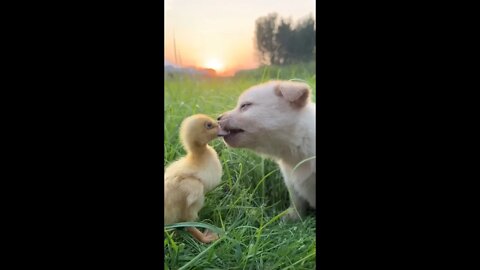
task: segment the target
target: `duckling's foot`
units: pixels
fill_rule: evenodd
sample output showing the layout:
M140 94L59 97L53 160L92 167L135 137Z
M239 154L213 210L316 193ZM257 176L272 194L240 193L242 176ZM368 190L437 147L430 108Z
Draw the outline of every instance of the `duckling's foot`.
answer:
M218 235L212 232L207 230L202 234L197 228L193 227L191 227L187 228L187 230L191 235L199 241L203 243L209 243L214 241L218 239L219 238Z
M219 239L218 235L217 234L206 229L204 232L204 237L202 242L207 243L209 243Z

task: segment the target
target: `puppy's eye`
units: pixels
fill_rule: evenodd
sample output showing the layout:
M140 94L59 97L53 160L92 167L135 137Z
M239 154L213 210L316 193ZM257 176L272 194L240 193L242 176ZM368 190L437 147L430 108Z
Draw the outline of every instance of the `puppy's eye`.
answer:
M205 128L209 129L213 128L213 124L210 122L205 122Z
M249 106L253 104L251 103L245 103L241 105L240 110L242 111L246 111L244 110L248 109Z

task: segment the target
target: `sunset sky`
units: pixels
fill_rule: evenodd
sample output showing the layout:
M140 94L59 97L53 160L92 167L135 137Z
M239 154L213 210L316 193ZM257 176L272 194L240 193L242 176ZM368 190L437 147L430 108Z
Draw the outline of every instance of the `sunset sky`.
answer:
M177 64L180 64L180 57L182 66L192 66L214 68L219 73L230 75L238 69L256 68L259 64L254 47L254 41L255 19L276 12L281 17L290 17L295 21L311 14L315 19L315 0L240 0L236 1L228 0L165 0L165 34L164 39L165 49L164 53L165 59L175 64L173 37L175 35L177 54Z

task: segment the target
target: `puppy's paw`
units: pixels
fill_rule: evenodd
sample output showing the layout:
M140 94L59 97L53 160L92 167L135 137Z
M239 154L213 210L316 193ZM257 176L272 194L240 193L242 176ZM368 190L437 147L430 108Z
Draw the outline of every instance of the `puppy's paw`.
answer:
M288 210L287 214L282 217L282 220L286 222L295 222L300 220L301 219L299 214L294 208L290 207Z

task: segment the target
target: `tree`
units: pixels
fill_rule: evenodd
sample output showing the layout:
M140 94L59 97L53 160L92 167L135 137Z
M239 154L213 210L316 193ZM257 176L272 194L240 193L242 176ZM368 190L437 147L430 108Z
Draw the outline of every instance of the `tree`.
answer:
M295 27L290 19L279 18L277 14L273 13L256 20L256 28L255 32L256 42L256 46L262 63L269 65L274 64L276 65L289 64L297 62L309 61L313 59L316 51L315 46L315 22L311 16L297 22Z
M276 23L278 16L276 13L273 13L266 16L267 17L262 17L256 20L256 45L258 50L260 54L260 58L262 63L272 64L276 64L276 54L275 56L276 46L274 37L275 35Z
M294 38L295 32L291 25L292 25L291 20L287 20L281 19L277 27L277 30L275 34L275 42L277 45L277 49L276 53L277 57L277 64L289 64L291 61L291 56L292 46Z
M315 22L312 17L308 17L303 20L299 21L295 29L295 35L296 33L295 39L298 42L294 42L295 48L293 51L294 55L294 58L298 59L298 61L309 61L313 59L314 53L314 49L316 44L315 37L316 33L315 32Z

